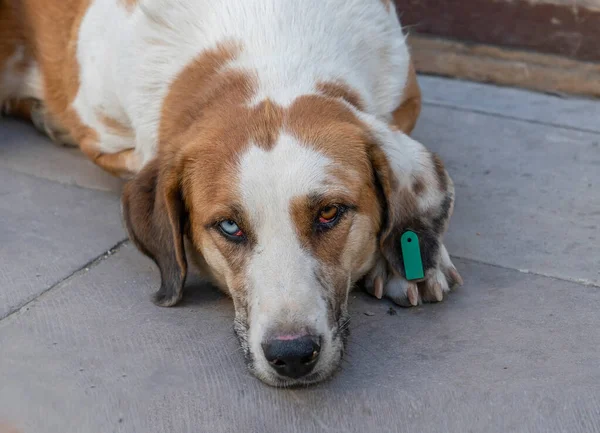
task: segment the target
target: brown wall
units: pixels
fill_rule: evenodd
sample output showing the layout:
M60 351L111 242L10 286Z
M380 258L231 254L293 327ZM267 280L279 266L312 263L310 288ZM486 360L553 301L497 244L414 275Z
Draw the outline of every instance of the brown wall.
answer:
M470 42L529 50L541 53L556 54L583 61L600 61L600 1L592 0L395 0L403 25L409 28L409 33L441 37L469 43Z

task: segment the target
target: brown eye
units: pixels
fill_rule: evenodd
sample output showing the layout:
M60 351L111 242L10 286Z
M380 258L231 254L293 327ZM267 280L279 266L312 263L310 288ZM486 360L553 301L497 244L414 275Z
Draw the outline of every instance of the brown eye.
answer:
M319 216L319 223L324 224L332 223L332 222L336 220L340 212L340 210L337 206L333 205L329 205L331 206L327 206L320 211Z

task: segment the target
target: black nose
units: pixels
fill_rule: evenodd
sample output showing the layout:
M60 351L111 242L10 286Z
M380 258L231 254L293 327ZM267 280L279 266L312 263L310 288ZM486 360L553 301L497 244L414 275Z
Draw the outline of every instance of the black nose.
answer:
M264 354L271 367L280 375L296 379L306 375L312 370L317 362L320 352L320 338L306 335L301 337L289 339L285 338L276 338L262 344Z

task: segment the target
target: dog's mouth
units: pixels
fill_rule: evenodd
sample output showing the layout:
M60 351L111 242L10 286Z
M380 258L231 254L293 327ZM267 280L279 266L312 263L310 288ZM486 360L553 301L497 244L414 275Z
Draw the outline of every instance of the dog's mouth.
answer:
M244 358L245 363L249 371L260 380L269 385L280 388L287 388L304 387L316 384L331 378L339 368L342 361L350 332L349 327L350 322L348 314L342 314L331 331L331 338L326 347L323 347L323 355L315 365L314 369L304 376L292 378L283 376L273 369L269 367L269 364L261 360L257 360L257 357L262 355L255 356L252 351L248 338L249 332L249 327L246 321L242 319L236 318L234 322L234 332L239 342Z

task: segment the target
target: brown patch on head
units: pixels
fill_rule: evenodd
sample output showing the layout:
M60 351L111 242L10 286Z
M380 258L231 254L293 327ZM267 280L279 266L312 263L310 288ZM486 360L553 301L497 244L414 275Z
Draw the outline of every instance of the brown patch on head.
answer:
M364 106L361 98L359 94L348 86L345 82L339 81L318 82L317 89L322 95L333 98L339 98L352 105L359 110L363 110Z
M250 110L247 120L249 121L249 139L260 146L270 148L274 145L279 136L283 122L283 109L269 100L266 100L261 102L255 107Z
M220 285L229 287L233 296L244 288L243 270L254 241L252 230L240 202L239 193L236 189L238 157L253 143L265 149L272 148L279 136L283 122L284 109L271 101L266 100L250 107L248 103L253 95L255 87L254 77L244 71L228 68L227 64L236 58L242 47L239 43L227 42L201 54L181 72L171 86L162 108L162 115L159 133L159 159L164 159L168 155L175 155L181 162L181 193L188 212L189 234L195 248L204 253L215 278ZM225 239L218 231L215 223L225 219L234 219L248 237L243 244L233 244Z
M159 136L159 141L161 145L169 142L174 136L184 133L193 123L204 122L206 115L211 112L220 111L235 107L248 100L253 90L252 81L245 72L225 69L227 63L235 59L241 49L240 44L230 42L220 44L214 49L205 51L185 67L171 86L163 104Z
M226 278L234 296L237 288L241 290L243 280L239 279L250 251L254 243L253 233L243 209L237 185L238 181L238 157L253 143L262 148L269 149L275 144L281 129L283 113L281 108L269 101L264 101L252 108L237 105L227 106L217 106L203 114L203 121L193 125L178 137L174 137L166 147L179 148L183 159L186 163L182 173L182 193L189 210L189 219L193 242L198 249L216 248L221 256L225 258L228 269L217 270ZM237 221L247 238L243 245L235 245L225 239L218 233L215 222L226 219Z

